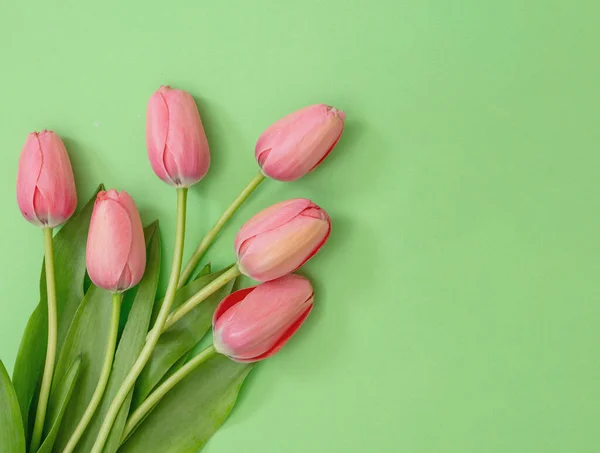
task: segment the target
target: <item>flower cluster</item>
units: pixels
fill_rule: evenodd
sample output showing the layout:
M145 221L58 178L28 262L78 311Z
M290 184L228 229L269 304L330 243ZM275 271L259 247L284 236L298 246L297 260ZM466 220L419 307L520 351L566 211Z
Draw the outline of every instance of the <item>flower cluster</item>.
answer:
M204 254L223 226L257 186L266 178L282 181L294 181L318 167L340 140L344 127L345 115L341 110L323 104L306 107L286 116L267 128L257 141L255 155L260 171L219 219L194 252L188 264L182 270L187 191L207 174L211 162L209 145L195 101L188 92L163 86L150 97L147 109L146 141L149 160L154 173L163 181L178 190L177 229L172 269L165 297L142 350L110 405L92 452L102 453L109 432L123 403L153 352L163 332L176 323L210 295L241 274L260 282L257 286L236 291L223 299L215 310L213 320L213 344L205 355L221 354L237 362L245 363L263 360L278 352L304 322L313 307L314 293L310 280L293 273L318 252L326 242L331 232L331 220L326 211L309 199L292 199L275 204L257 213L240 228L234 243L236 264L187 300L173 309L176 291L186 284ZM44 230L48 292L48 348L30 449L34 453L43 440L45 412L52 380L56 349L56 297L53 280L52 229L66 222L74 213L77 203L76 187L68 154L60 137L50 130L28 135L20 158L17 182L17 201L23 217ZM63 452L70 453L74 450L98 407L107 385L114 356L122 294L139 283L146 269L146 246L141 218L133 198L127 192L111 189L97 194L89 226L86 254L87 272L94 285L113 294L114 311L104 366L93 397ZM131 415L124 434L128 435L172 386L162 385ZM171 379L183 379L185 373L177 374Z

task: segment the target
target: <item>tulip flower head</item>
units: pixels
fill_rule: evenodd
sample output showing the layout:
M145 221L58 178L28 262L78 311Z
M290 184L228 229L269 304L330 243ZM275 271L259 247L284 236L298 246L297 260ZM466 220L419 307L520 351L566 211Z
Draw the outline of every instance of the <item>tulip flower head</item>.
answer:
M167 86L163 86L152 95L149 101L147 111L147 124L146 137L148 154L151 165L157 176L165 182L175 187L190 187L202 179L208 171L210 163L210 156L208 143L196 104L190 93L182 90L172 89Z
M238 362L254 362L268 358L278 352L299 328L308 316L313 306L314 292L309 280L297 275L288 275L272 281L234 292L223 300L216 309L213 320L213 340L216 351Z
M338 143L344 128L345 112L324 104L319 104L303 108L284 117L269 127L261 136L257 142L255 150L255 157L264 174L270 178L282 181L293 181L313 170L322 162Z
M77 203L77 197L75 183L72 169L68 154L62 141L56 133L45 130L41 132L30 133L23 148L19 162L17 181L17 201L22 214L31 223L40 227L46 227L53 228L65 222L74 213Z
M136 285L142 278L146 264L146 251L144 235L141 219L132 197L124 191L120 192L112 189L98 194L93 211L88 236L86 255L87 270L92 281L96 286L115 292L124 291Z
M258 281L264 282L281 277L294 271L315 255L328 239L331 228L330 218L324 210L308 199L292 199L274 205L258 213L242 226L235 239L235 248L239 268L242 273Z

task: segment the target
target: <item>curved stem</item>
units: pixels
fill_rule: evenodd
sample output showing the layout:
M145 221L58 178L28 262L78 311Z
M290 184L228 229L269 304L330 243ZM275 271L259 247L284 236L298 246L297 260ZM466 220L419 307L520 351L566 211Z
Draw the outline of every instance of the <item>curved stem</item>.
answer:
M92 418L100 403L105 391L112 369L118 333L119 321L122 298L122 293L113 293L112 302L112 311L109 334L105 352L105 356L100 377L91 400L86 409L81 419L72 435L62 453L72 453Z
M127 421L121 442L123 443L132 432L151 410L165 395L169 391L192 371L211 357L216 354L215 347L211 345L189 361L166 380L150 394L147 398L133 413Z
M248 184L225 211L223 213L211 229L207 233L191 256L182 273L179 282L179 288L186 284L201 258L214 240L220 231L226 223L266 177L260 170L259 172Z
M184 242L186 214L187 188L177 188L177 218L176 237L172 267L165 297L153 329L137 359L121 385L108 410L93 447L90 453L101 453L123 403L134 386L136 380L150 358L157 343L173 303L178 284L181 268Z
M53 232L52 228L44 228L43 233L44 237L45 267L47 291L48 323L48 339L45 365L37 408L32 437L30 447L30 451L35 452L39 448L42 438L49 395L53 377L56 356L58 323L55 280L53 246Z
M237 265L235 265L203 288L185 302L169 315L159 334L170 328L174 324L193 309L200 303L206 299L216 291L241 274L241 273ZM154 329L149 333L154 335Z

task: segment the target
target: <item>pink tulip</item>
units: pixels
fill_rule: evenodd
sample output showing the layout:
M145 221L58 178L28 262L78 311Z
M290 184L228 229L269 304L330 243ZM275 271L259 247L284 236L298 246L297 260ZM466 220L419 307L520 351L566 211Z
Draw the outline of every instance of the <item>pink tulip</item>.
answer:
M62 141L58 135L51 131L29 133L20 157L17 180L17 199L19 207L25 219L37 226L53 228L63 223L74 213L77 203L77 196L73 173L68 154Z
M315 254L324 244L329 236L331 227L330 219L326 212L311 201L306 199L292 199L274 205L258 213L242 226L235 239L235 250L237 255L239 268L242 273L258 281L269 281L283 276L296 270Z
M147 124L146 137L149 160L154 171L158 177L167 183L175 187L189 187L195 184L203 178L207 172L210 164L210 158L209 147L197 107L193 98L188 92L171 88L167 86L163 86L151 96L147 110Z
M118 292L126 290L136 285L142 278L146 264L146 254L144 234L142 224L139 213L131 196L125 191L119 192L112 190L100 192L97 197L91 219L86 250L86 262L89 275L93 283L97 286L113 292Z
M243 289L231 294L221 302L214 313L213 324L213 340L216 351L238 362L254 362L268 358L278 352L304 322L313 307L314 295L312 286L308 280L297 275L288 275L278 279L250 288Z
M264 174L270 178L282 181L293 181L313 170L322 162L337 144L342 134L344 128L345 112L324 104L306 107L284 117L269 127L261 136L256 144L255 153L256 158Z

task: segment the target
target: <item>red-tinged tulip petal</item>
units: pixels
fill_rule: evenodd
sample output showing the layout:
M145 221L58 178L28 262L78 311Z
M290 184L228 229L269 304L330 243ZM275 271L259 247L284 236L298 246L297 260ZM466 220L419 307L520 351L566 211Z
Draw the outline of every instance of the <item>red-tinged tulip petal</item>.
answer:
M280 351L287 342L296 332L301 326L304 322L312 310L314 304L311 302L305 312L296 320L294 324L287 329L273 347L262 354L258 356L248 359L243 359L241 358L235 360L242 363L251 363L267 359L275 354Z
M251 292L257 287L255 286L236 291L223 299L219 304L215 310L213 317L213 329L215 328L215 324L216 320L220 318L225 312L235 305L241 301Z
M268 357L280 350L307 317L312 307L314 297L312 287L307 279L296 275L289 275L279 279L234 293L223 300L215 312L213 323L215 349L236 361L253 362Z
M86 252L86 261L88 272L92 281L96 285L109 291L123 291L137 284L141 279L145 269L146 261L145 244L141 220L133 199L124 191L119 193L112 189L107 192L100 192L97 197L91 219Z
M171 185L177 187L188 187L196 183L206 175L210 164L210 156L208 144L201 120L193 97L186 91L173 89L162 86L150 99L147 112L147 145L149 158L153 169L159 178Z
M50 130L41 132L29 134L21 155L17 180L17 198L20 209L26 219L37 226L53 228L63 223L74 213L77 203L76 189L72 170L68 154L60 137Z
M337 144L343 132L345 117L345 113L323 103L304 108L290 114L270 126L261 136L257 142L255 150L255 157L264 174L271 178L282 181L293 181L313 170L321 163Z
M264 210L251 219L240 229L235 242L238 264L241 272L258 281L269 281L295 271L314 255L322 247L329 237L331 226L330 218L325 211L310 201L303 198L280 203Z

